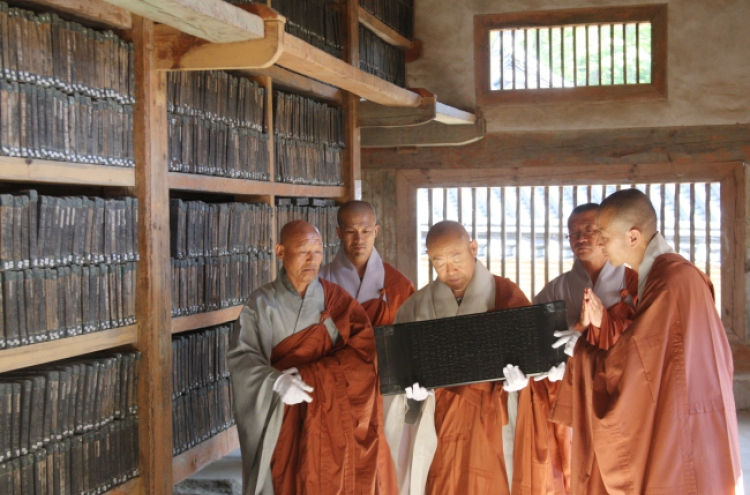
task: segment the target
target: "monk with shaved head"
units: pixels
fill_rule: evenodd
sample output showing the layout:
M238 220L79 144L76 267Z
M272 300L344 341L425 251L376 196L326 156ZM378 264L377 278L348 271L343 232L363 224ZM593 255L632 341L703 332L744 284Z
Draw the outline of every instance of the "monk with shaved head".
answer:
M238 322L239 328L227 358L232 378L235 408L243 462L243 494L248 495L357 495L378 493L377 466L380 449L387 449L383 441L381 400L377 388L374 335L366 313L359 303L340 287L318 277L322 256L321 235L314 226L304 221L293 221L283 226L275 252L283 266L276 280L254 291L243 308Z
M397 310L415 290L412 282L391 265L383 261L374 245L379 232L375 208L368 202L354 200L341 205L337 213L337 235L341 242L339 249L333 261L321 269L320 277L337 284L343 288L364 307L373 327L389 325L393 323ZM379 494L394 494L398 491L394 466L388 449L384 448L380 450L378 477Z
M582 339L578 340L551 415L551 420L573 426L572 471L572 492L591 495L617 494L704 494L721 495L743 493L735 405L732 387L733 370L732 355L720 317L716 310L712 282L700 270L675 252L656 229L656 214L648 197L636 188L616 192L602 201L597 218L600 243L613 266L628 265L638 274L638 294L632 323L609 349L605 350ZM584 300L585 318L592 326L601 327L601 313Z
M505 392L501 382L475 384L427 391L417 383L407 389L404 395L396 396L387 408L386 431L391 452L397 467L400 494L423 495L468 495L472 494L505 495L510 493L505 454L512 455L512 438L504 438L503 426L508 423ZM430 320L499 310L529 305L529 301L516 284L505 278L494 276L477 258L477 242L471 239L463 226L457 222L443 221L432 226L426 237L427 253L438 278L412 295L399 310L396 316L396 323ZM467 338L471 338L470 329L466 329Z

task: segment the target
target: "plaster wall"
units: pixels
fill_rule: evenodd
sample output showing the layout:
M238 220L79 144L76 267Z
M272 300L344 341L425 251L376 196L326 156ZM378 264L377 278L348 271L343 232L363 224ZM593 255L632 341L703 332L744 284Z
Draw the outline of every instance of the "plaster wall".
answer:
M578 0L431 0L415 0L415 36L424 43L423 58L407 65L407 82L409 87L424 87L436 93L440 101L464 109L481 111L487 122L487 133L495 132L712 125L750 123L750 29L750 0ZM666 99L549 104L501 105L477 107L475 98L473 38L473 16L477 14L515 12L572 8L653 4L666 2L668 6L668 95Z

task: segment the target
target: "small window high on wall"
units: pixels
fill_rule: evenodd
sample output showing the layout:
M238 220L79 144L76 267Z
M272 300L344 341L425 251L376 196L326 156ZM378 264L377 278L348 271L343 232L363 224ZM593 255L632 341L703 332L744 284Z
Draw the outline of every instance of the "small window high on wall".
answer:
M597 8L504 14L475 15L475 70L477 99L480 104L619 99L624 98L662 98L666 96L666 5L615 8Z

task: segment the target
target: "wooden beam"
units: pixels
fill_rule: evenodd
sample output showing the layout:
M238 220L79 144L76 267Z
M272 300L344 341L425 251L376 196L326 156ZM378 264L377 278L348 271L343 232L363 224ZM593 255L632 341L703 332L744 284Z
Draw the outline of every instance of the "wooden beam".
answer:
M287 35L284 40L284 49L277 63L281 66L320 81L348 91L368 100L388 106L406 106L411 107L418 106L421 102L421 96L408 90L387 82L373 75L365 73L358 68L332 56L319 49L312 46L293 36Z
M13 6L24 7L41 7L65 17L69 17L98 26L115 29L128 30L132 29L132 17L129 11L101 0L13 0Z
M358 14L359 22L365 26L377 36L386 42L403 50L408 51L413 49L414 43L384 23L359 5Z
M136 477L127 481L123 484L117 486L104 493L107 495L136 495L141 493L140 488L140 478Z
M117 167L77 163L1 156L0 161L0 180L6 181L29 182L38 182L58 184L65 184L131 187L135 185L135 172L134 168Z
M156 70L232 70L270 67L277 61L283 49L284 31L285 20L265 20L265 37L244 41L218 44L209 42L184 33L173 27L162 25L156 27L155 35L157 55Z
M416 146L420 147L453 146L461 146L475 142L483 138L485 134L485 122L482 118L473 125L448 125L433 121L422 125L399 128L362 128L361 133L361 148L391 148Z
M439 102L436 102L436 116L435 120L438 122L449 125L457 125L474 124L477 120L476 115L470 112L464 111Z
M170 172L166 175L170 190L196 191L208 193L234 195L256 195L307 196L325 198L341 198L345 193L344 187L338 186L321 186L250 180L208 176L175 172Z
M750 162L750 124L737 125L617 129L498 133L487 134L485 138L464 148L423 148L417 156L401 155L390 149L370 149L362 152L363 169L429 169L452 168L469 169L486 168L509 167L522 168L544 166L557 167L557 171L566 171L565 167L584 165L602 166L609 165L637 165L661 163L689 164L693 163Z
M436 117L436 108L437 100L433 94L427 95L422 94L420 105L415 107L391 107L385 106L369 101L361 102L359 106L358 126L362 128L367 127L399 127L419 125L433 121Z
M135 344L137 337L136 324L113 329L41 343L5 349L0 351L0 373L6 372L55 361L130 344Z
M137 88L134 116L134 148L136 163L136 195L139 200L139 228L138 237L140 258L137 275L136 313L138 325L138 348L142 354L140 376L145 377L139 384L138 396L139 418L139 461L142 493L157 495L172 493L172 441L171 324L171 288L169 218L169 195L166 164L168 153L167 100L166 73L154 70L154 30L152 21L137 16L134 20L134 32Z
M154 21L177 29L183 32L213 43L229 43L264 38L264 23L260 17L221 0L106 0L107 2Z
M301 95L317 99L321 99L339 106L343 104L344 96L344 92L333 86L319 82L299 74L290 71L276 65L258 69L250 69L235 71L239 74L254 76L263 76L270 77L273 81L274 86L282 89L289 90Z
M175 457L172 461L173 479L175 484L179 483L204 467L224 457L239 448L239 439L236 425L230 428L221 432L187 451Z

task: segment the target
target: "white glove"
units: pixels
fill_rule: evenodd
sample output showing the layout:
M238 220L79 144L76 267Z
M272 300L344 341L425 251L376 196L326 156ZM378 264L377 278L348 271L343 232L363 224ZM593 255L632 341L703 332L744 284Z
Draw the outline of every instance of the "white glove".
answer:
M405 388L405 393L407 398L417 401L422 401L426 400L429 395L434 395L434 392L425 388L420 386L418 382L414 382L413 386Z
M312 398L308 393L313 391L313 387L310 386L303 381L300 376L297 368L288 368L278 377L273 386L273 390L278 393L283 403L289 405L294 405L303 402L312 403Z
M540 381L544 379L544 378L548 378L550 382L555 382L559 381L563 378L565 371L566 364L567 363L563 362L558 365L550 368L549 372L538 375L533 379L536 381Z
M559 339L551 346L556 349L564 345L564 353L572 357L574 353L574 350L577 340L581 337L582 333L575 330L570 329L565 331L555 331L553 335Z
M506 379L503 388L508 392L513 392L521 390L527 386L529 380L524 373L520 370L518 366L514 366L509 364L502 370Z

